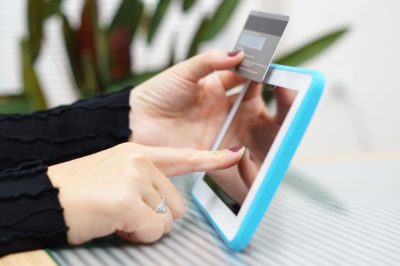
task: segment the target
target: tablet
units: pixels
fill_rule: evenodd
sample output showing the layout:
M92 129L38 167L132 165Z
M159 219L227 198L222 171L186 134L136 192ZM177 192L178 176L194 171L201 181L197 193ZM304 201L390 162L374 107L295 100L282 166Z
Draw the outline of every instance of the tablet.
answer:
M212 149L223 149L239 142L251 147L238 164L227 169L206 173L199 173L199 177L194 186L192 192L195 201L228 246L233 250L241 250L247 245L262 219L283 177L308 125L318 103L324 86L324 77L320 72L312 70L278 65L271 65L264 80L271 101L265 105L265 110L261 119L263 119L262 127L247 130L244 124L250 123L237 115L243 111L245 102L239 103L232 108Z

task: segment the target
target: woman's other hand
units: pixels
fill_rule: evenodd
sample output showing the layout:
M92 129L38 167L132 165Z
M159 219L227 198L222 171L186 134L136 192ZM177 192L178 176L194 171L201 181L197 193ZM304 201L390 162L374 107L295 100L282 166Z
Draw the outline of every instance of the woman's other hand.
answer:
M246 197L270 148L296 97L296 92L282 87L275 87L273 93L273 97L276 103L276 110L271 110L265 105L261 94L262 88L261 84L252 82L246 94L228 131L224 137L221 146L222 148L229 147L236 143L243 143L247 148L244 156L238 165L230 168L209 173L209 176L234 200L241 204Z
M267 107L262 97L262 84L258 83L252 82L247 92L227 133L221 146L223 148L228 147L237 143L242 143L248 150L255 164L260 168L262 163L278 133L296 97L296 91L281 87L275 87L273 93L273 100L276 105L276 110Z
M226 91L243 83L244 79L229 70L239 64L244 56L244 52L228 53L217 51L211 51L194 57L170 68L140 85L132 91L130 99L131 106L130 123L133 133L130 140L136 143L153 146L190 147L204 149L210 148L231 106L232 100L226 96Z
M68 241L72 244L80 244L92 239L116 233L125 239L130 241L147 243L155 241L171 230L173 220L182 216L185 211L185 204L183 199L167 177L198 171L208 171L226 168L236 164L240 161L245 149L244 147L237 151L224 150L216 151L204 151L185 148L175 149L177 148L148 147L132 143L125 143L89 156L49 167L48 174L53 185L60 189L59 198L64 210L64 217L68 228ZM163 213L158 213L154 210L161 200L161 193L164 197L167 205L167 211Z

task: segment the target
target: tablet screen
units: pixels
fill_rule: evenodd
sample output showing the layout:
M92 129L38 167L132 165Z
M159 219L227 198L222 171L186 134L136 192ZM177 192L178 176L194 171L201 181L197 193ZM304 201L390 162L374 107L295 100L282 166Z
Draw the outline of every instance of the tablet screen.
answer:
M260 98L248 100L244 100L238 110L226 134L222 140L220 149L228 148L236 144L241 143L246 146L247 150L239 163L232 167L222 170L206 173L204 180L214 192L234 214L238 214L242 204L258 173L262 164L268 153L297 95L297 91L292 89L275 86L276 85L267 84L264 92L270 100L263 108L259 107L265 105ZM238 116L237 114L241 112L252 113L247 108L254 108L262 111L250 116Z

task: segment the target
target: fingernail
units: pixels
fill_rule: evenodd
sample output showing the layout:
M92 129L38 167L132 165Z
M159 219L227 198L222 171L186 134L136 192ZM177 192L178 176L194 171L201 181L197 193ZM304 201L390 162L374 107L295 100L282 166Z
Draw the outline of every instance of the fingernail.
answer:
M242 51L240 50L237 50L229 52L226 54L230 57L234 57L240 53Z
M249 156L250 156L250 152L248 148L245 148L245 151L243 153L241 159L240 157L240 161L243 160L244 157Z
M241 150L244 146L245 145L239 144L234 146L227 149L231 151L233 152L237 152Z

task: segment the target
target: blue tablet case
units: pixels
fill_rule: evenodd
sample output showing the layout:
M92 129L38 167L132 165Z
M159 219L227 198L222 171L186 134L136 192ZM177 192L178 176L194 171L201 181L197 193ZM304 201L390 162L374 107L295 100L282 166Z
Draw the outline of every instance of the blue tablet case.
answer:
M236 235L233 240L228 240L218 226L209 215L208 211L203 207L194 193L192 193L194 200L208 219L230 249L237 251L241 250L246 247L262 219L287 170L289 165L310 121L318 103L324 87L325 79L321 72L314 70L273 64L269 68L305 74L312 76L312 81L308 90L281 144L260 187L255 196L254 200L249 209Z

